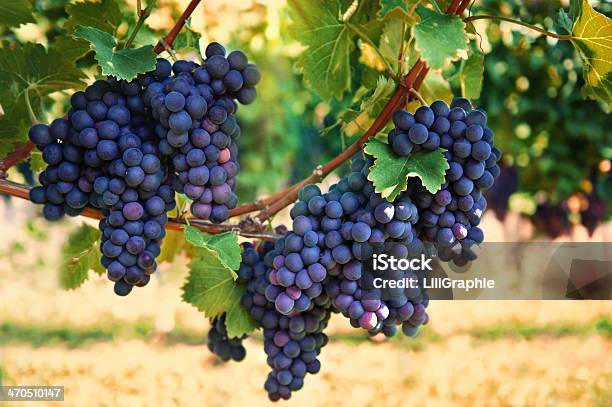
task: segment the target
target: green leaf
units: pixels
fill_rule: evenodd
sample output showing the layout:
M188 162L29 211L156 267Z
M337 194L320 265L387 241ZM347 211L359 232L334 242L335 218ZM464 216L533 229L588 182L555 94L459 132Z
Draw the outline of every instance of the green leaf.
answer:
M161 248L161 252L157 259L157 263L160 264L163 262L167 262L169 263L173 262L176 256L182 252L184 248L184 244L185 240L183 235L180 231L172 230L167 229L166 234L162 242Z
M230 338L235 337L239 337L250 334L257 326L256 322L252 319L249 313L241 304L241 298L244 293L243 291L239 300L233 303L230 309L227 311L225 324Z
M583 0L570 0L569 11L569 16L572 21L575 21L581 12L583 2L581 1Z
M570 10L575 10L576 15L571 33L571 41L578 51L584 63L583 76L586 83L582 90L583 96L601 100L608 104L612 104L612 20L592 8L587 0L582 0L582 7L578 9L577 2L572 5Z
M188 19L184 28L180 32L176 38L173 43L173 48L178 51L187 50L196 50L200 53L200 46L199 42L201 38L201 34L192 30L191 28L190 19Z
M385 23L380 40L379 48L382 54L387 60L391 62L393 67L397 69L398 57L402 37L405 33L401 31L404 28L402 22L398 20L391 20Z
M102 74L114 76L119 79L123 79L129 81L135 78L139 74L154 70L157 56L153 51L153 46L149 45L138 48L123 49L115 50L117 44L114 38L109 34L96 28L90 27L78 26L74 35L79 38L89 41L95 53L95 57L102 69Z
M463 21L457 16L452 16L436 12L419 5L417 8L417 13L420 17L421 21L413 26L413 33L415 41L415 46L423 58L432 69L442 69L452 61L458 59L461 54L467 55L468 43L468 39Z
M361 133L363 128L369 127L375 117L379 115L385 105L390 98L396 86L394 81L384 76L379 76L376 87L372 92L363 87L357 90L354 100L351 106L343 111L339 116L338 122L322 130L324 133L328 133L333 129L339 126L346 135L351 136Z
M62 248L63 258L60 269L60 280L61 286L67 289L73 289L78 287L84 283L88 277L88 271L92 269L101 275L104 271L100 263L99 243L100 233L97 228L84 224L70 235L67 242Z
M192 304L199 310L205 313L208 318L214 318L219 316L230 309L233 302L239 302L242 294L240 287L237 285L228 269L221 261L218 257L208 256L202 258L193 260L189 263L188 267L190 271L186 283L183 287L183 299L188 303Z
M460 76L461 88L462 96L469 99L478 99L481 94L484 71L484 56L478 46L473 46L472 51L463 66L463 69Z
M410 11L408 1L404 0L380 0L379 2L381 7L378 12L377 15L380 20L385 19L391 13L395 11L401 11L402 15L406 16L410 14ZM412 3L416 3L416 1L409 1Z
M340 18L340 5L338 0L289 0L289 12L292 22L290 27L292 35L307 48L301 54L297 62L297 66L303 73L305 83L324 99L336 98L341 99L343 95L351 87L351 70L349 57L354 48L354 34Z
M368 179L374 183L375 191L392 203L401 192L406 190L408 177L418 177L425 188L431 193L437 192L445 179L445 172L449 167L448 163L443 154L444 150L440 149L430 152L420 152L404 157L398 157L393 151L389 145L378 140L372 140L366 144L364 151L375 158L375 162L368 175Z
M241 259L241 249L236 235L230 232L214 235L204 233L194 227L188 225L184 227L185 235L185 240L194 246L204 249L203 251L210 256L218 257L223 265L230 271L231 275L237 278L235 271L240 267Z
M30 23L34 23L35 21L32 15L32 7L29 1L25 0L2 0L0 3L0 25L12 27L17 27L23 24Z
M30 153L29 162L29 166L31 170L35 173L39 173L47 167L47 165L42 158L42 152L38 150L34 150Z
M377 82L377 86L371 96L365 98L361 104L361 112L368 111L370 116L374 117L378 116L394 92L396 85L393 80L384 76L380 76Z
M70 61L74 61L82 57L87 54L90 50L89 45L86 41L77 39L67 35L58 35L54 40L51 45L51 49L61 54L65 59Z
M103 0L99 1L87 1L66 5L65 10L69 17L63 27L73 33L78 26L87 26L96 28L114 35L117 28L122 22L123 16L119 7L119 3L115 0Z
M16 45L14 49L0 48L0 87L12 89L15 96L20 96L27 90L40 96L44 96L57 91L74 88L79 88L86 85L80 80L85 77L83 73L69 64L63 57L51 49L48 53L42 45L29 43L22 45Z
M571 33L572 29L573 22L572 20L567 13L563 9L559 9L558 16L558 23L569 33Z
M246 311L240 305L242 296L246 288L237 284L227 267L221 261L219 257L207 256L191 261L188 265L190 272L183 289L183 300L191 304L210 318L218 317L226 313L226 325L229 336L239 336L251 332L256 326Z
M0 117L0 155L4 154L16 144L25 141L27 137L27 130L31 124L26 99L27 98L35 115L40 119L42 112L42 103L45 97L54 92L69 89L79 89L86 85L80 80L86 77L80 70L75 67L59 53L52 49L48 51L41 45L28 43L23 45L15 44L14 48L0 48L0 102L4 115Z

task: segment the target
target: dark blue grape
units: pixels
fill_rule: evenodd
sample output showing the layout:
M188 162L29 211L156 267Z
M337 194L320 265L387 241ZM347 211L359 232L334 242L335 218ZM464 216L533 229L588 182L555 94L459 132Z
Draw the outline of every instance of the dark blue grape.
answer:
M427 140L429 132L426 126L420 123L417 123L411 127L408 133L408 139L415 144L423 144Z
M244 85L248 87L253 87L258 84L261 78L261 74L255 65L249 64L243 69L241 73L244 81Z
M415 111L414 117L417 123L420 123L427 127L429 127L434 123L435 117L433 110L427 106L421 106Z

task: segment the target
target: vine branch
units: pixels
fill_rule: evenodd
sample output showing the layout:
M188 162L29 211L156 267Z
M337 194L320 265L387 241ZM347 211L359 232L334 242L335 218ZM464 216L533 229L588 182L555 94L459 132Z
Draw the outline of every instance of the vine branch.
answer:
M361 137L336 157L323 165L317 166L307 178L286 188L266 198L242 205L230 211L230 217L234 217L260 210L255 219L248 218L238 224L225 224L217 225L196 219L171 219L166 227L173 230L179 230L188 222L203 231L210 233L220 233L228 231L233 231L245 237L265 239L274 239L279 236L269 233L262 232L262 224L281 210L295 201L300 189L307 184L319 182L330 173L363 149L368 139L382 130L391 118L394 112L402 107L412 97L411 90L417 91L423 82L429 70L424 61L418 60L398 85L380 114ZM159 53L170 46L187 19L201 0L192 0L171 31L159 41L155 48L155 52ZM28 142L0 163L0 169L7 169L27 156L34 146ZM26 199L29 199L27 187L4 180L0 180L0 192ZM446 13L455 14L460 9L464 10L471 0L453 0ZM100 211L87 207L83 212L83 216L99 219L101 215Z
M276 234L264 232L256 225L244 226L236 224L216 224L196 219L171 218L166 226L168 229L180 231L187 223L205 232L215 234L231 231L236 232L242 236L250 238L256 238L273 240L279 237ZM20 184L8 180L0 179L0 193L4 193L22 199L29 200L29 188ZM102 215L101 211L87 206L80 215L94 219L101 219Z
M488 19L499 20L504 21L523 26L530 29L538 32L546 36L554 38L560 40L571 40L573 36L569 35L560 35L556 33L552 32L546 30L531 24L518 20L507 17L502 16L486 15L479 15L475 16L471 16L463 20L467 23L477 20Z
M174 26L168 34L160 40L156 46L155 45L154 51L158 54L165 50L164 42L169 46L171 46L176 37L185 24L186 20L190 17L194 10L201 1L202 0L191 0L183 13L177 21Z
M322 166L318 166L307 178L280 191L267 198L264 202L269 202L262 209L260 200L259 204L251 203L245 204L230 212L230 217L237 216L260 210L256 217L257 221L262 222L269 219L281 210L295 201L300 189L310 183L319 182L334 170L362 149L369 138L382 130L394 112L404 106L411 97L409 93L410 89L418 91L429 70L424 61L419 59L399 84L394 93L372 125L359 139L336 157ZM447 10L447 14L460 14L459 9L462 13L472 0L453 0Z
M139 17L136 25L130 36L126 42L124 48L129 48L138 33L144 24L145 20L149 17L156 2L156 0L150 0L145 9L142 9L140 0L137 3L137 14Z

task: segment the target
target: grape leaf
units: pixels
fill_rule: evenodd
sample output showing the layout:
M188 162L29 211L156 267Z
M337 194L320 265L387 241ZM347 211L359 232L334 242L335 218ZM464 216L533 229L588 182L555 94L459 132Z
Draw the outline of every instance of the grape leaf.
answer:
M88 1L69 4L65 8L66 12L69 16L64 25L65 29L73 33L78 26L87 26L96 28L114 35L117 28L121 23L123 18L118 2L115 0L102 0L100 1Z
M177 254L183 252L185 239L184 238L183 233L175 230L171 230L167 229L167 233L163 240L161 247L161 252L157 259L157 263L160 264L163 262L167 262L169 263L173 262Z
M601 100L608 104L612 104L612 20L592 8L587 0L582 0L581 8L578 1L571 2L571 11L575 14L573 26L571 32L571 41L579 53L584 63L583 74L585 82L582 92L585 97Z
M65 8L68 18L64 24L63 28L73 34L78 26L87 26L97 28L114 36L118 27L122 22L123 16L119 7L119 3L115 0L103 0L99 1L85 1L67 5ZM89 43L85 40L73 37L69 35L59 35L50 46L60 52L67 59L74 61L88 53L90 50Z
M83 224L69 236L68 241L62 248L63 258L60 269L60 283L63 288L70 289L76 288L83 284L87 279L89 270L92 269L99 274L104 274L104 269L100 263L99 242L100 234L99 230L87 224Z
M423 58L432 69L442 69L452 61L458 59L461 53L466 54L468 47L468 40L463 21L457 16L452 16L436 12L427 8L420 4L417 8L417 13L422 20L413 26L413 33L415 41L415 46Z
M32 15L32 7L30 2L25 0L2 0L0 3L0 25L3 25L11 27L17 27L23 24L36 22L35 21Z
M52 49L63 55L66 60L75 61L80 58L87 54L90 50L89 45L86 41L74 38L70 36L66 35L58 35L54 40L51 45Z
M293 36L307 48L300 56L297 62L298 68L302 71L306 85L313 89L321 98L326 99L336 98L341 99L345 91L350 90L351 80L351 70L349 57L354 47L354 34L344 22L340 20L340 5L338 0L289 0L289 12L292 22L290 29Z
M220 259L221 264L225 266L233 277L237 278L235 271L240 267L241 259L241 249L236 235L230 232L214 235L204 233L194 227L188 225L184 227L185 235L185 240L194 246L204 249L203 252L209 256L216 257Z
M481 93L484 71L484 64L482 52L478 46L474 45L468 58L465 62L460 77L462 96L469 99L478 99Z
M28 163L31 170L35 173L39 173L47 167L47 165L42 158L42 152L38 150L33 150L30 154L29 160Z
M200 44L201 34L192 30L191 28L190 19L186 22L185 26L177 36L173 43L173 48L178 51L194 49L200 52Z
M412 12L415 5L419 3L419 0L380 0L380 8L377 14L378 19L381 20L388 18L404 19L409 16Z
M375 117L379 115L385 105L390 98L396 86L394 81L384 76L379 76L376 87L372 92L363 87L356 92L352 105L340 114L338 122L322 130L326 134L339 125L342 131L349 136L353 136L360 133L372 123Z
M443 148L430 152L420 152L404 157L399 157L394 153L389 145L378 140L372 140L365 145L364 153L375 157L375 164L371 167L367 178L374 183L375 191L392 203L398 195L407 188L407 181L409 177L418 177L423 185L429 192L434 193L439 190L445 179L445 172L449 167L448 163L443 155Z
M102 74L114 76L119 79L123 79L129 81L135 78L138 74L147 72L155 69L157 55L153 51L153 46L149 45L138 48L122 49L115 49L117 44L114 38L110 34L93 27L80 26L76 28L74 36L89 41L95 53L95 57L102 69Z
M572 20L567 13L563 9L559 9L558 16L558 24L562 27L569 33L571 33L573 22Z
M239 337L250 334L254 330L257 328L257 324L251 317L249 313L241 304L241 298L244 292L242 292L238 301L233 302L226 314L226 319L225 323L229 337Z
M256 326L247 313L241 306L241 298L245 291L245 287L237 285L229 269L224 265L219 257L206 256L191 261L188 266L190 272L183 287L183 300L194 306L208 317L213 318L221 316L223 313L227 313L226 324L229 336L240 336L253 330Z
M0 118L0 156L11 150L14 144L21 143L27 139L27 128L32 124L27 107L29 102L35 115L41 117L43 98L53 92L69 89L79 89L86 85L81 79L85 78L84 74L55 50L46 51L42 45L29 43L24 45L17 44L12 48L0 48L0 103L4 114Z
M402 29L404 28L402 22L398 20L391 20L385 23L380 40L379 48L382 54L387 60L391 62L393 69L397 68L398 56L403 33Z

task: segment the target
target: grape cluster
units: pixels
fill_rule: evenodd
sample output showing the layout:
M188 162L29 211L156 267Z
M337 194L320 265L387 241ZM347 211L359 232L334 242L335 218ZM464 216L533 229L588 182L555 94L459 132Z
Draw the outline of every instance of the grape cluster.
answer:
M316 185L308 185L299 192L299 201L291 208L292 230L281 229L276 231L283 236L274 242L265 241L256 247L248 243L243 245L242 262L238 272L239 282L245 286L242 305L263 329L265 350L268 364L272 369L264 385L271 400L288 399L293 391L302 388L306 373L316 374L321 366L317 357L329 339L323 332L333 311L347 316L353 326L365 329L372 335L381 332L388 336L395 335L398 324L406 335L415 336L420 325L427 323L428 319L425 309L428 303L427 295L419 289L400 290L387 297L380 291L367 286L362 273L363 262L385 249L385 244L393 243L393 255L404 257L420 253L423 247L414 230L418 217L418 211L408 195L404 194L392 203L382 199L366 176L370 163L362 159L355 159L352 165L352 171L324 194Z
M444 155L449 165L445 175L445 181L438 192L431 194L413 180L408 188L414 190L413 199L419 209L419 221L417 228L423 239L436 242L441 260L446 261L452 260L457 266L462 266L475 259L477 254L476 246L483 241L484 236L482 231L478 226L487 204L482 192L492 187L495 179L500 175L500 169L497 163L501 157L501 152L494 145L494 136L492 130L486 126L487 116L483 110L473 109L469 101L463 98L456 98L449 107L444 101L437 101L428 106L420 106L413 115L405 111L399 111L394 114L393 121L396 127L387 135L389 144L397 155L404 156L420 151L433 151L441 147L445 149Z
M312 301L325 292L332 302L334 309L348 317L353 325L367 330L374 334L382 331L394 335L396 322L407 322L412 314L403 320L389 310L405 306L409 301L409 297L400 292L398 300L389 305L381 299L381 292L362 288L363 261L369 260L375 252L385 250L384 244L396 243L397 257L407 257L410 251L421 250L422 244L413 229L418 219L417 208L405 193L392 203L387 201L374 191L373 185L366 177L370 164L360 159L353 161L351 173L334 185L323 195L316 185L307 186L299 193L299 200L292 209L293 229L284 239L283 253L275 257L272 270L269 277L271 285L276 287L277 294L274 299L276 310L285 315L308 310ZM418 293L410 293L415 306L423 300ZM423 322L419 316L412 319L416 326ZM406 330L412 333L414 326L409 325Z
M238 171L236 138L241 134L235 118L236 99L242 103L251 103L256 95L254 86L260 79L260 73L241 51L234 51L225 58L225 50L219 43L211 43L206 50L207 60L204 66L188 61L177 61L172 65L164 59L158 59L154 71L140 75L133 81L118 80L112 77L95 81L83 91L74 92L70 101L71 107L66 117L54 120L50 125L36 124L29 129L29 138L42 152L42 157L47 166L39 175L40 185L30 191L30 201L43 205L43 216L49 220L59 220L65 215L77 216L87 207L101 209L103 217L100 222L102 263L118 295L127 295L133 287L146 285L155 269L168 218L167 213L175 207L175 192L183 192L195 201L191 208L195 216L221 222L228 217L228 209L237 205L237 197L232 191Z
M223 361L226 362L230 360L239 361L243 360L246 355L246 351L242 343L242 338L229 338L225 324L226 315L225 314L211 321L211 327L208 333L208 338L207 345L210 351L213 353Z
M115 292L120 295L127 295L134 286L145 286L156 268L155 259L159 254L161 241L165 234L166 212L174 208L174 192L170 186L163 184L168 174L160 161L155 134L149 123L141 94L146 83L154 78L162 79L150 73L130 82L109 79L97 81L83 91L72 94L68 119L56 119L48 126L39 124L30 128L29 137L43 153L43 159L48 165L38 178L42 186L31 189L30 197L33 202L44 204L43 213L48 220L56 220L65 215L76 216L87 206L101 209L104 217L100 220L102 263L107 269L108 278L115 282Z
M275 309L274 298L276 287L270 284L269 279L274 260L282 251L282 238L275 243L265 241L256 249L250 244L244 244L242 262L238 272L239 280L246 285L246 291L242 299L242 304L263 329L264 339L264 349L267 356L267 363L272 369L264 385L271 400L288 399L292 391L299 390L303 385L307 373L316 374L321 366L317 356L329 340L322 330L327 326L331 310L329 298L323 293L316 298L308 310L288 316L281 314ZM277 232L286 234L286 230L277 230Z
M240 129L235 118L237 107L236 99L243 104L253 103L256 96L255 86L261 78L256 66L248 63L247 57L241 51L234 51L225 56L226 50L218 43L210 43L206 49L206 61L202 66L190 61L179 61L172 66L173 76L167 81L150 83L145 94L145 101L150 106L153 118L158 122L155 131L160 140L159 149L162 154L170 157L174 174L174 189L183 193L193 200L191 211L196 217L218 223L227 219L229 211L237 205L238 200L233 191L238 171L236 139L240 136Z
M481 191L490 188L498 174L500 153L493 143L493 133L486 126L486 113L473 109L466 99L457 99L450 107L441 101L419 108L414 116L402 110L394 115L395 128L389 135L389 144L398 155L404 156L421 151L433 151L441 147L447 150L444 154L449 164L444 183L436 194L429 193L416 181L411 180L406 191L390 203L377 194L367 176L372 162L354 158L350 173L324 193L314 184L303 188L290 212L293 221L291 230L280 230L281 237L275 242L264 242L256 248L250 244L244 244L242 263L238 271L239 280L246 288L241 304L263 329L267 361L272 370L264 385L271 400L288 399L292 392L302 387L306 373L317 373L321 367L317 357L328 339L323 332L332 312L344 315L353 327L364 329L370 334L394 335L400 330L406 336L416 336L420 326L428 323L427 307L429 299L423 287L379 290L369 284L371 277L363 265L375 255L384 252L399 258L412 258L437 250L439 260L462 265L475 258L475 246L483 240L483 232L478 226L486 204ZM422 281L423 274L413 271L391 270L388 277L397 280L409 277Z

